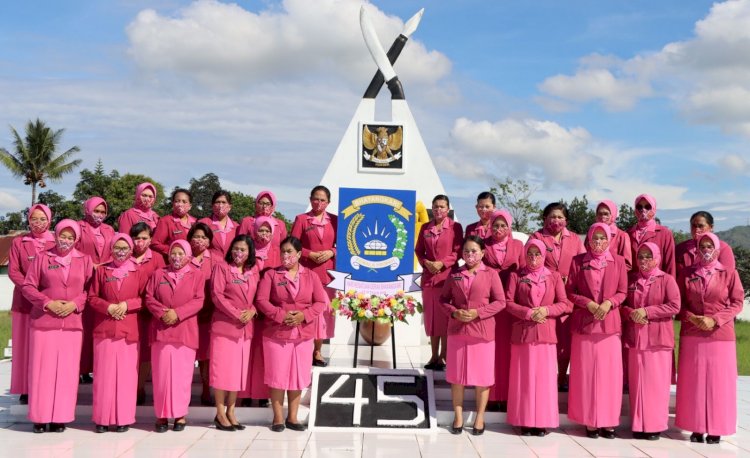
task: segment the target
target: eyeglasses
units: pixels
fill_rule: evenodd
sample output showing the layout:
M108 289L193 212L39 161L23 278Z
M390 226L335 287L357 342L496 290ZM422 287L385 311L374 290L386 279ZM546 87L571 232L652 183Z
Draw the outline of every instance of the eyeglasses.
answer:
M272 206L271 202L267 202L261 201L256 203L258 204L257 205L264 207L268 207Z
M640 210L639 211L644 209L647 210L651 210L652 208L653 207L649 204L643 205L640 204L636 205L636 210Z

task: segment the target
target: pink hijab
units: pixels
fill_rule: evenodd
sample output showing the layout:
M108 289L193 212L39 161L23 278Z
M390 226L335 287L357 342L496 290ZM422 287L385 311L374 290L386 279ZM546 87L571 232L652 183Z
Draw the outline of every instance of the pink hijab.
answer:
M45 204L35 204L29 209L27 221L30 223L32 213L36 210L42 211L45 215L47 219L47 230L41 233L36 233L30 230L30 234L24 236L23 240L29 240L33 242L37 251L41 251L44 250L47 242L55 242L55 237L49 230L52 220L52 212Z
M80 225L75 221L71 219L62 219L55 227L55 237L58 237L63 230L67 228L72 229L74 233L75 239L77 242L80 238L81 232Z
M647 248L651 253L653 257L653 265L650 270L645 271L641 270L639 265L639 272L641 277L647 279L662 272L660 268L661 262L662 257L658 245L651 242L645 242L638 247L636 253L640 252L642 248Z
M140 196L145 189L150 189L153 193L156 200L157 192L156 187L152 184L148 182L145 182L138 185L135 192L133 210L144 220L149 221L154 223L155 227L155 221L158 216L156 212L151 208L147 208L142 204ZM154 205L156 202L154 199Z
M501 241L498 241L502 243L507 243L507 239L508 240L512 239L512 228L513 220L512 216L508 210L501 209L494 212L491 218L491 225L494 225L495 220L502 217L505 221L509 229L509 235ZM493 234L494 237L494 231Z
M708 232L701 236L698 242L698 262L699 266L698 271L699 275L704 274L709 274L717 267L722 267L721 263L718 261L720 246L720 240L714 233ZM711 260L704 259L702 254L700 251L700 241L708 237L714 244L714 252Z
M597 209L603 205L609 209L610 213L610 221L607 223L610 227L610 231L612 235L617 234L617 229L616 220L618 216L618 209L616 203L611 200L606 199L601 201L597 204L596 209ZM604 222L600 221L597 217L597 222Z
M179 270L175 270L170 261L167 267L167 276L169 280L173 281L176 286L179 282L190 269L192 254L192 250L190 244L185 240L178 239L173 241L169 246L168 254L170 253L175 246L181 247L184 251L187 258L187 262Z
M93 212L95 208L102 204L105 206L105 210L108 214L109 208L107 202L101 197L96 196L90 198L84 202L83 206L84 212L84 217L87 222L96 227L97 227L102 223L96 224L93 220Z
M255 213L256 217L268 216L268 217L272 216L275 210L276 204L276 200L275 196L272 191L267 190L263 190L255 197ZM261 207L258 203L263 197L267 197L271 202L271 207ZM268 214L264 214L264 211L268 211ZM268 208L268 210L264 209Z
M255 219L254 224L254 233L257 236L259 230L264 224L269 226L272 236L274 232L274 222L273 218L265 216L260 216ZM255 244L256 256L258 258L265 259L268 257L268 253L272 245L272 240L262 246L255 238L254 240Z
M539 266L532 269L527 261L522 273L524 278L530 280L530 285L531 301L534 307L539 307L542 299L546 291L544 284L543 279L551 274L549 270L545 265L545 259L547 251L544 243L540 239L529 238L524 248L524 257L528 257L528 252L531 247L535 247L540 251L542 259Z
M131 255L127 260L120 262L113 258L111 262L107 267L112 270L112 276L117 278L117 283L118 289L121 287L123 279L127 276L127 273L136 270L135 264L132 260L132 251L134 247L134 244L130 236L126 234L117 232L119 233L115 233L110 243L110 248L113 253L114 251L114 247L117 241L123 240L127 243L131 251Z
M656 201L653 196L644 193L636 197L634 204L634 209L641 200L645 200L652 206L651 210L647 212L648 220L643 220L641 215L637 209L635 211L636 217L638 218L636 234L636 239L639 243L641 238L647 231L654 231L656 224L654 220L656 212Z
M587 238L589 246L586 246L587 251L584 260L589 262L589 264L597 268L602 268L606 266L606 261L615 261L608 247L603 253L599 254L594 253L589 245L592 243L595 232L599 230L603 231L606 237L608 242L611 242L612 236L609 225L604 223L593 223L587 233Z

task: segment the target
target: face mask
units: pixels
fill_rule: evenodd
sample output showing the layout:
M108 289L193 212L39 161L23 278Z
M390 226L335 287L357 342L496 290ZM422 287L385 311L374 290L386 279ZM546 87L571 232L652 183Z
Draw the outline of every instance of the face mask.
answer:
M477 265L478 265L481 260L482 256L481 253L476 252L472 252L470 253L464 253L463 255L463 259L467 266L467 267L471 268Z
M486 220L491 216L494 211L495 210L489 209L479 209L478 208L477 213L481 220Z
M606 252L609 246L609 241L605 239L601 239L597 240L592 240L588 243L593 254L600 255Z
M702 236L706 234L708 231L704 229L692 229L691 232L692 236L695 241L699 241Z
M134 241L134 246L136 251L140 253L144 253L150 244L150 240L137 239L135 240Z
M191 205L190 204L182 203L177 203L173 204L173 212L176 216L181 217L183 217L188 214L189 210L191 209Z
M273 211L273 206L264 206L256 205L256 215L259 216L265 216L267 217L272 215Z
M636 210L636 215L639 221L642 222L646 222L652 219L655 215L654 209L648 210L644 208L640 210Z
M533 256L527 255L526 260L527 265L530 270L536 270L541 267L542 267L543 262L543 258L540 256Z
M92 214L88 217L90 223L94 226L97 227L101 225L104 221L105 220L105 216Z
M57 239L56 243L57 247L58 250L62 253L66 253L72 249L75 243L75 241L74 240L62 239Z
M202 239L192 239L190 242L191 247L194 253L201 253L207 249L209 245L209 243L208 239L204 239L200 238Z
M144 209L149 210L153 207L154 202L154 198L148 198L141 196L140 200L141 204L141 205Z
M282 263L285 268L289 269L294 267L298 262L299 256L296 254L283 253L282 258Z
M610 224L611 215L606 215L608 216L597 216L596 218L596 222L598 222L606 224Z
M441 221L445 218L446 218L449 212L449 210L445 208L433 208L433 215L436 220Z
M182 268L186 263L187 257L184 255L170 255L170 263L172 267L174 270L178 270Z
M547 229L551 232L555 234L556 234L562 231L567 225L567 220L563 219L551 219L547 224Z
M250 254L246 251L232 251L232 258L234 263L237 264L244 264Z
M509 228L506 227L504 228L493 229L493 237L497 240L503 240L510 233Z
M264 245L268 243L272 240L272 234L270 233L257 233L256 236L256 241L259 243Z
M328 202L316 201L312 201L311 203L311 207L314 213L320 213L325 211L328 205Z
M214 204L213 207L213 214L220 218L223 218L227 216L231 208L229 205L225 204Z
M121 251L113 250L112 254L113 258L116 262L120 263L124 262L130 258L131 252L130 250L125 251Z
M647 273L651 271L655 268L656 268L657 264L656 260L653 258L648 258L644 259L638 259L638 265L640 272L645 273Z
M718 257L717 252L714 248L710 248L708 249L701 249L701 256L704 262L709 263L713 261Z
M29 226L31 230L34 234L41 234L47 231L49 224L48 222L37 221L33 221L29 223Z

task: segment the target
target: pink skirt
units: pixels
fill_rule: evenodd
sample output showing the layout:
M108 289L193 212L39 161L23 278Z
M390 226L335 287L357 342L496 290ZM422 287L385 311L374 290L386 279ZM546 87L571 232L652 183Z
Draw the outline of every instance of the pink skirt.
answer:
M330 339L334 337L335 329L335 315L334 311L329 305L324 310L316 319L316 330L315 339Z
M183 345L159 342L153 342L151 348L152 376L154 404L156 418L179 418L187 415L191 396L191 389L195 363L195 350Z
M129 425L135 423L136 403L138 376L139 344L135 342L129 343L124 339L94 338L94 373L92 419L96 425Z
M424 287L422 291L423 303L423 312L424 324L427 336L446 336L448 324L449 316L444 313L442 308L439 303L440 301L441 288L428 287Z
M628 352L628 376L631 422L631 430L637 432L661 432L668 429L672 349L660 350L640 350L630 348Z
M452 384L467 386L490 387L495 383L494 374L495 346L494 341L487 341L474 337L462 335L449 335L447 340L446 373L446 381Z
M718 436L732 435L736 432L737 412L737 378L736 345L735 341L722 341L696 336L683 336L680 341L677 386L676 413L675 425L684 430Z
M240 391L245 389L247 384L250 360L251 338L246 339L243 337L236 340L224 336L216 335L211 335L210 371L209 369L210 386L216 389L228 391Z
M199 347L196 353L196 361L208 361L211 353L211 332L210 334L211 325L210 321L206 323L198 322L199 336Z
M623 384L621 341L619 335L584 335L573 333L571 341L570 386L568 412L568 418L577 423L592 427L616 427L619 423L622 400L622 382Z
M29 313L22 313L14 310L11 314L12 350L10 394L28 394L29 349L30 317Z
M495 359L494 363L495 371L495 384L491 387L489 397L490 401L508 401L509 380L510 372L511 349L510 336L511 336L512 322L510 315L506 311L502 311L495 315Z
M536 428L555 428L559 426L558 396L556 376L557 375L556 350L555 344L543 343L531 343L527 344L511 344L510 373L507 413L507 422L514 426Z
M271 388L283 390L301 390L309 386L312 380L312 365L313 339L299 340L283 340L263 335L263 348L265 364L265 370L264 383Z
M41 330L31 328L29 338L29 395L28 418L33 423L67 423L74 421L77 397L82 339L82 332L78 330Z
M253 334L250 353L250 370L248 376L248 381L246 385L246 389L240 393L240 397L256 399L268 399L270 396L270 391L268 387L264 382L265 372L264 356L262 339L263 339L264 319L255 319L253 326Z

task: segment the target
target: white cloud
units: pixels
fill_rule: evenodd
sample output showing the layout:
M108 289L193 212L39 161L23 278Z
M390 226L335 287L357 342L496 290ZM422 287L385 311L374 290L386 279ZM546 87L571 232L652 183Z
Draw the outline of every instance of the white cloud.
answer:
M587 68L578 70L574 76L558 75L546 79L540 86L541 91L551 96L577 103L584 103L598 100L602 102L606 109L613 111L619 111L631 109L639 99L651 95L652 91L648 83L631 77L623 77L619 78L612 74L609 69L601 68Z
M21 189L0 189L0 215L4 215L9 212L14 212L19 210L28 206L31 200L31 192L30 187L26 186L23 189L27 191L27 195L21 195ZM22 202L21 198L25 198Z
M284 0L280 7L255 13L233 3L223 3L213 0L199 0L180 10L175 16L164 16L151 9L142 10L127 28L131 55L142 70L158 74L165 71L188 76L215 88L226 89L271 80L339 78L360 84L377 70L363 41L359 23L360 0ZM404 81L414 84L433 84L450 73L451 63L446 56L436 51L429 51L418 40L410 39L395 67ZM403 20L387 15L372 5L365 3L386 50L403 28ZM401 61L408 62L408 66L398 66Z
M750 173L750 162L742 156L735 154L727 154L719 159L719 165L723 167L726 171L734 175L744 175Z

